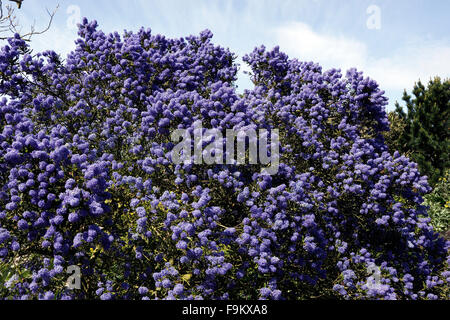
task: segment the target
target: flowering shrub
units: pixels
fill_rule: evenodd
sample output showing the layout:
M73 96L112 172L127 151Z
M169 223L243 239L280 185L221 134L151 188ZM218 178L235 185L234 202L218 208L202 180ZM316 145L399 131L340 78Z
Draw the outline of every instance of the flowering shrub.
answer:
M137 33L105 34L97 29L97 23L84 20L80 26L76 49L63 62L56 53L49 51L32 56L26 43L16 35L0 52L0 151L0 257L5 270L0 294L2 298L29 299L301 299L316 297L354 299L427 299L448 298L449 270L448 244L430 226L422 196L430 190L426 180L408 158L387 151L381 133L389 127L384 107L388 101L375 83L352 68L343 78L339 70L322 71L320 65L291 60L277 48L271 51L259 48L243 58L251 67L255 88L238 96L233 85L237 71L234 54L210 42L212 35L209 31L183 39L169 39L142 29ZM175 129L194 130L194 122L200 119L207 128L228 129L280 129L279 172L273 176L261 174L262 165L223 165L173 164L170 134ZM68 266L78 266L81 270L81 285L78 290L66 287ZM373 284L368 279L374 266L380 270Z

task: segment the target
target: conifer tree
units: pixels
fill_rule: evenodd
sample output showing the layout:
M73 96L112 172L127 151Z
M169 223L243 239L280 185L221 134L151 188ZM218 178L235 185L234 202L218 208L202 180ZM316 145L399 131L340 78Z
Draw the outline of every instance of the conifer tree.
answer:
M427 88L419 81L414 87L412 92L413 98L405 91L402 99L406 104L406 113L397 101L395 111L405 126L399 135L397 145L402 153L408 153L413 160L418 163L421 173L428 176L430 184L433 186L444 173L446 168L449 168L450 131L449 122L450 100L450 79L446 79L442 81L439 76L429 81Z

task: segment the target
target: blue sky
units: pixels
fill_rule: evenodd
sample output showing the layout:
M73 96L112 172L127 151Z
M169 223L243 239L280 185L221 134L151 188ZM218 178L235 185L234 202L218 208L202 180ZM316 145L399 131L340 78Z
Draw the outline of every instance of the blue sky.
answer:
M59 4L54 22L48 32L33 38L32 45L36 51L51 49L64 55L74 48L74 41L77 37L75 23L81 17L97 20L101 29L107 32L129 30L137 30L142 26L151 28L154 33L160 33L170 37L183 37L209 28L213 33L215 43L228 48L239 56L238 60L242 70L247 70L240 58L262 44L269 48L277 45L292 58L318 62L326 69L334 67L346 70L351 67L356 67L378 82L390 101L388 109L392 109L396 100L400 100L405 88L410 92L417 79L427 82L433 76L450 77L450 0L261 0L79 0L24 0L23 8L17 13L24 30L36 20L36 29L42 28L47 20L45 8L52 10ZM238 83L239 91L252 87L249 79L240 71Z

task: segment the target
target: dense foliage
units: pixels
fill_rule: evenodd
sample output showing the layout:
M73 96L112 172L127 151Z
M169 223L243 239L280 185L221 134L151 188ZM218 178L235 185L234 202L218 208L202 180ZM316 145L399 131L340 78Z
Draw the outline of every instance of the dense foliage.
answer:
M444 175L446 170L450 168L450 79L442 80L437 77L429 81L427 88L420 81L416 83L412 92L413 98L405 92L403 98L406 105L407 112L396 102L396 115L403 126L403 130L398 130L399 135L397 141L398 150L403 153L409 153L412 160L418 163L420 171L428 176L430 184L433 186L437 183L438 179Z
M393 111L388 113L389 126L390 126L389 130L383 133L385 138L385 142L391 152L402 150L403 155L409 156L411 152L409 149L405 151L405 147L400 139L405 130L406 125L405 121L401 118L397 112Z
M388 128L385 98L375 82L353 69L343 77L339 70L323 71L319 65L290 59L277 48L271 51L259 47L243 59L251 66L255 88L239 96L233 86L237 71L234 54L210 42L212 35L209 31L183 39L169 39L142 29L138 33L106 34L98 30L96 22L82 21L76 48L64 62L51 50L32 57L26 43L16 36L0 52L0 144L0 254L5 285L0 288L0 297L19 299L155 299L286 299L331 298L429 299L448 298L449 270L448 244L430 227L422 196L430 190L426 179L420 175L417 165L397 152L389 153L381 133ZM193 129L199 119L205 127L221 129L279 129L281 147L279 173L273 176L260 174L262 165L175 165L172 160L170 133L177 128ZM72 265L82 267L82 285L80 290L66 288L67 268ZM374 286L367 280L375 265L381 269L380 282Z
M436 231L445 232L450 230L450 171L447 171L445 175L441 177L431 193L425 196L425 203L429 208L428 212L430 216L432 224Z

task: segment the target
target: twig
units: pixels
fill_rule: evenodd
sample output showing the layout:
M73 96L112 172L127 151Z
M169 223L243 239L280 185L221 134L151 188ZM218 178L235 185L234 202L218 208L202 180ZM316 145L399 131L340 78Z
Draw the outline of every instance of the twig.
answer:
M49 15L49 21L45 29L44 29L40 31L35 31L34 27L35 27L34 23L31 27L31 31L29 33L22 36L23 38L28 37L28 41L30 40L31 36L35 35L42 34L49 30L53 21L53 19L56 13L59 8L59 3L51 13L46 7L47 14Z
M16 33L21 34L21 30L18 29L19 25L17 18L14 14L14 9L11 5L6 5L7 12L4 14L3 8L3 4L2 0L0 0L0 33L10 32L14 34ZM49 15L49 21L47 25L44 29L40 31L36 31L35 26L35 21L30 28L30 32L20 35L21 38L26 41L30 41L32 36L35 35L42 34L49 30L53 21L54 17L56 13L59 8L59 3L51 13L46 7L47 14ZM19 10L23 1L23 0L8 0L18 4ZM11 36L0 36L0 40L6 40Z

